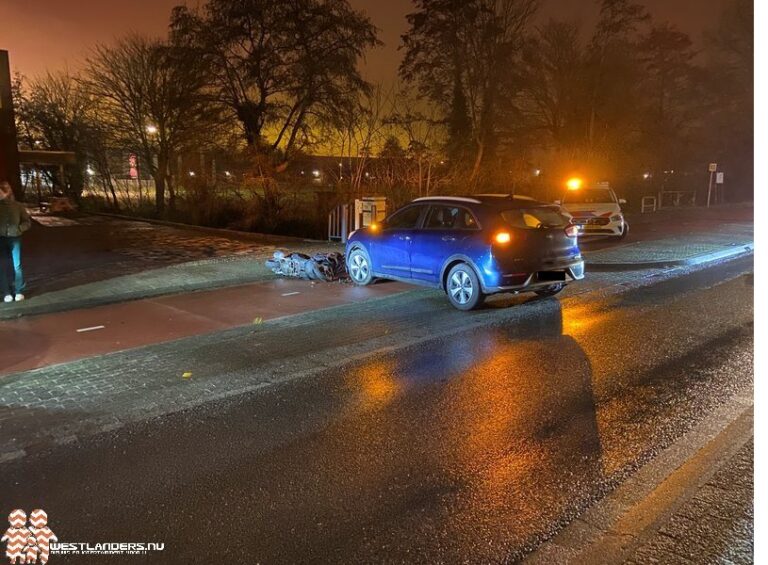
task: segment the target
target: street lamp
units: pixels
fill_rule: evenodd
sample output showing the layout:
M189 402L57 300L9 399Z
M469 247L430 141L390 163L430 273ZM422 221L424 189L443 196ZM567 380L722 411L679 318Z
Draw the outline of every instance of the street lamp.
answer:
M155 125L151 125L151 124L146 126L146 132L151 135L154 135L158 133L158 129Z

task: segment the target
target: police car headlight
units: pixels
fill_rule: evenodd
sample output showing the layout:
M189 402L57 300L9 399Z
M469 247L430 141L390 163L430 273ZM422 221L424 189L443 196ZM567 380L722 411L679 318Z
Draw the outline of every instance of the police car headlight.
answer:
M613 222L619 222L623 220L623 216L621 215L615 215L610 217L610 221Z

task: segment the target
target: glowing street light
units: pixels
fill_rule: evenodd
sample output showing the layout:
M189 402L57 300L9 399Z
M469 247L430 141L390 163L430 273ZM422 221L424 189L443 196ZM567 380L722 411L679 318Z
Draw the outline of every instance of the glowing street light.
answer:
M158 133L158 129L155 125L151 125L151 124L146 126L146 132L151 135L154 135Z
M541 170L539 169L535 169L534 172L534 176L538 177L539 176L541 175Z
M189 173L188 173L190 177L194 177L195 176L195 172L193 171L189 171Z
M644 180L648 180L651 176L652 175L648 172L645 172L643 175Z
M576 177L571 177L566 183L568 190L579 190L583 185L583 179Z

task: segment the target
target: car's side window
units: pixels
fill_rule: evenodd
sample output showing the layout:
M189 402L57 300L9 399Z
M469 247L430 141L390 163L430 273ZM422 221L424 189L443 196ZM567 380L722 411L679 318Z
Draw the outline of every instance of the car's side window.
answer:
M387 219L385 228L389 229L411 229L416 228L424 206L411 206L400 210Z
M462 207L442 205L431 206L425 225L425 229L456 229L461 230L478 228L477 221L470 211Z

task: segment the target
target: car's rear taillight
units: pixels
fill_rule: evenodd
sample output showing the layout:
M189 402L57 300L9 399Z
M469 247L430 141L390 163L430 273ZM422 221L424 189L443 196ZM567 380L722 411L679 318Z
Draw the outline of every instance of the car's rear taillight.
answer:
M579 226L571 224L565 228L565 234L569 237L577 237L579 233Z
M494 237L494 242L498 244L507 244L511 242L512 238L511 233L503 231L497 233Z

